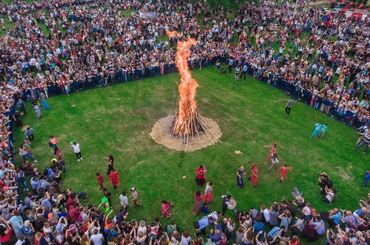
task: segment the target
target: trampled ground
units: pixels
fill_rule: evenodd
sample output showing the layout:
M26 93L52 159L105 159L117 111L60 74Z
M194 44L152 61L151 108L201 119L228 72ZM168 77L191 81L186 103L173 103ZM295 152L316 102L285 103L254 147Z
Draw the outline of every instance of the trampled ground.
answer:
M369 165L369 156L352 150L357 137L354 130L301 103L296 103L290 116L285 116L284 107L288 98L284 93L252 78L241 81L235 81L232 76L219 74L213 67L201 71L193 72L200 85L197 98L201 114L217 121L223 131L222 142L202 150L190 153L175 152L155 143L150 137L149 133L154 123L160 118L174 112L177 106L177 88L178 74L174 74L116 85L73 94L68 96L49 97L50 111L44 112L41 120L36 120L33 112L28 106L28 114L24 121L35 129L36 138L33 144L34 153L39 162L37 166L43 171L49 164L53 154L48 146L48 136L52 133L58 137L67 165L67 172L64 176L63 186L87 192L91 203L98 204L102 195L99 191L95 176L97 171L106 174L105 159L111 153L116 159L115 167L119 170L121 181L119 190L114 191L105 178L105 183L113 194L112 200L115 208L119 206L118 196L121 190L127 190L136 185L142 201L142 209L130 209L130 218L146 218L150 221L155 217L160 216L160 201L164 199L174 201L174 220L183 228L191 228L195 219L192 215L193 195L197 188L194 180L196 167L203 163L208 169L207 180L214 182L215 201L210 210L221 209L221 195L230 192L238 202L237 208L242 210L264 204L268 205L283 198L291 198L291 189L295 186L302 190L307 201L320 211L336 207L353 209L357 207L359 198L365 198L368 190L362 186L364 172ZM262 146L277 142L281 161L293 166L286 183L278 183L278 170L268 172L263 162L269 150ZM259 183L257 188L253 188L249 182L244 189L236 188L235 173L241 163L250 169L249 161L257 163L259 170ZM326 171L333 180L338 193L336 201L331 206L320 201L317 182L320 171ZM324 139L309 141L313 125L318 121L329 124L329 133ZM69 143L74 140L78 141L81 145L84 161L77 163ZM18 131L16 137L18 141L24 136ZM234 150L241 150L243 155L235 155Z

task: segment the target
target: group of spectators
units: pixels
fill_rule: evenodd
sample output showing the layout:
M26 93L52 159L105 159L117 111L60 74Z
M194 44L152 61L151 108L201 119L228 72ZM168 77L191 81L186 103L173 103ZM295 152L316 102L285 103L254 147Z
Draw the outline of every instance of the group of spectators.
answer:
M190 235L189 231L177 226L173 221L164 221L158 218L152 221L127 220L128 205L122 205L118 213L100 207L80 205L79 198L85 198L85 193L77 193L70 189L60 191L60 181L65 169L65 163L61 152L54 148L55 157L45 171L37 169L31 147L33 138L32 129L27 128L24 141L18 148L23 161L22 165L15 165L13 158L14 149L12 131L13 126L22 126L21 116L26 114L24 101L36 101L55 94L67 94L77 90L164 74L175 70L174 56L176 39L166 39L167 30L176 30L186 37L190 36L196 39L189 62L192 68L198 68L215 63L221 71L223 62L227 62L229 72L235 69L238 80L249 74L287 91L295 97L326 113L355 126L369 123L369 34L368 19L360 20L349 19L340 13L303 5L295 6L287 2L266 1L242 5L237 11L230 11L219 8L210 9L205 2L188 3L180 1L161 0L145 3L135 0L67 0L53 1L43 0L38 1L13 1L9 4L0 3L0 28L4 29L0 40L0 146L1 150L0 171L0 201L1 211L0 240L1 244L73 244L225 244L232 240L237 244L299 244L301 235L313 241L326 233L328 244L370 244L369 219L369 201L361 201L359 209L352 212L335 209L327 213L319 213L306 202L297 188L293 192L294 200L275 203L270 207L240 211L220 213L214 212L207 214L207 209L202 209L206 215L195 224L199 237ZM135 195L132 206L139 206ZM199 192L197 202L202 202ZM104 194L109 197L107 190L103 190ZM207 188L205 195L211 191Z

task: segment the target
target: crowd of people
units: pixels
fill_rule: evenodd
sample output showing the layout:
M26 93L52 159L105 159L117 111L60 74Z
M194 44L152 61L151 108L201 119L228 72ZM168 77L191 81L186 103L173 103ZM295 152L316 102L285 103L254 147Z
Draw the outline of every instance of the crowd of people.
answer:
M213 63L222 73L234 71L236 80L245 79L248 73L290 93L294 98L302 101L355 127L369 124L369 98L370 94L368 53L369 33L368 20L349 19L339 12L283 2L267 1L242 5L236 12L218 8L209 8L205 2L190 3L166 0L145 3L135 0L70 0L42 1L13 1L9 4L0 3L0 26L5 34L0 37L0 142L1 152L0 177L0 201L1 211L0 240L1 244L174 244L226 244L231 241L237 244L298 244L302 235L311 241L326 236L328 244L370 244L369 220L369 200L360 202L360 207L354 211L334 209L329 212L319 213L305 200L298 188L293 189L293 201L282 201L260 209L236 210L236 199L227 193L220 201L221 212L208 210L208 203L219 201L213 199L213 183L206 181L206 167L200 166L197 170L197 184L205 187L204 192L195 193L193 215L205 215L195 223L196 236L190 234L189 230L181 229L170 219L173 203L165 200L161 203L162 217L151 221L126 220L129 208L140 207L139 193L134 186L129 197L123 191L120 197L121 206L117 214L112 211L109 191L102 183L103 174L97 172L97 178L104 196L99 206L84 206L78 201L87 194L59 188L61 177L66 170L66 165L56 137L51 134L49 144L55 155L49 168L40 171L35 165L36 159L32 152L33 128L26 128L23 143L17 148L23 162L19 164L14 163L13 126L22 127L22 115L26 115L25 102L31 100L37 119L42 117L41 111L50 109L46 100L49 95L64 94L83 89L164 74L175 70L175 42L182 37L166 38L166 31L177 30L184 37L193 36L198 42L192 49L190 66L200 68ZM108 177L114 189L119 188L119 177L113 166L114 158L110 155L107 160ZM332 202L336 193L330 185L326 185L321 191L322 196ZM71 146L78 161L83 160L79 144L72 141ZM245 171L242 165L237 174L237 185L243 188ZM253 185L257 186L258 168L252 166L250 179ZM269 156L271 168L279 162L272 146ZM280 182L285 180L289 167L281 166ZM363 132L358 144L365 144L369 130ZM9 28L6 23L12 23L13 28ZM225 61L228 69L222 67ZM321 129L316 136L321 136Z

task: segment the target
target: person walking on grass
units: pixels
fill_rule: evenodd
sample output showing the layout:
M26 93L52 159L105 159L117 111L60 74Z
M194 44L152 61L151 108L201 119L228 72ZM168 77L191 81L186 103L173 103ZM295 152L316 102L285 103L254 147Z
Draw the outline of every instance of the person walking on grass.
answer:
M288 171L291 171L291 167L288 167L287 164L284 164L284 165L280 167L280 183L282 183L286 178Z
M119 176L118 172L114 169L109 173L109 179L114 189L118 189L117 188L119 184Z
M37 103L33 103L33 106L32 106L35 112L36 118L39 119L41 118L41 111L40 107Z
M106 157L107 163L106 162L107 170L107 175L111 174L110 173L114 168L114 157L111 155L109 155L107 159Z
M56 154L58 150L57 143L58 145L58 140L52 133L49 138L49 147L53 149L55 155Z
M199 214L202 204L202 202L204 199L204 197L202 193L200 192L202 191L196 191L195 194L194 198L195 200L193 211L193 215L196 216Z
M40 98L41 102L41 103L43 107L45 110L49 110L49 105L46 99L46 97L42 92L41 94L41 100Z
M277 146L274 142L271 146L269 145L264 145L265 149L266 148L270 147L269 153L265 160L265 164L267 164L267 162L271 160L272 157L276 154L277 154Z
M255 187L257 186L258 178L258 168L256 164L253 164L251 168L251 173L250 180L252 183L254 188Z
M289 115L293 105L295 101L293 98L290 98L287 103L285 109L286 114Z
M212 182L208 182L206 185L204 197L204 200L205 204L209 204L213 202L213 184Z
M196 169L196 182L198 186L202 186L204 185L206 180L205 176L207 171L205 166L201 165Z
M236 173L236 179L237 185L238 187L243 188L244 186L244 178L246 174L246 173L245 169L243 165L240 165L240 166Z
M360 141L360 142L356 144L355 149L356 150L357 150L363 146L365 147L365 152L367 155L370 143L370 130L366 130L366 131L363 136L363 137Z
M119 196L120 204L122 209L123 208L124 210L128 210L127 209L129 205L128 198L126 195L126 191L122 191L122 192Z
M104 189L104 184L103 186L104 179L102 174L98 172L96 173L97 179L97 180L99 187L100 190Z
M30 127L27 127L24 133L24 137L30 141L31 143L34 139L34 129Z
M74 142L72 142L71 146L73 149L73 151L75 154L78 162L82 160L83 160L81 152L79 142L78 144L75 140Z
M130 196L133 202L135 208L142 206L140 204L139 195L136 189L136 187L132 187L131 190L131 196Z
M364 187L367 187L370 180L370 170L368 170L365 172L364 181Z

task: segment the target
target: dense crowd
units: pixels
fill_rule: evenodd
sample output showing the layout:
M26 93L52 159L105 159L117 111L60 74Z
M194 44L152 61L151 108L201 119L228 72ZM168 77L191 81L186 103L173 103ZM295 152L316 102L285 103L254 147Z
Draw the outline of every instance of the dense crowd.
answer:
M197 40L189 61L191 67L200 67L215 63L219 71L226 72L221 63L226 62L228 71L233 71L238 80L249 74L287 91L295 97L354 126L369 124L369 26L368 20L349 19L339 12L286 3L279 4L267 1L258 4L248 3L233 13L222 8L210 9L204 2L190 3L175 1L159 1L144 3L135 0L125 1L66 0L56 1L14 1L10 4L0 3L0 26L5 34L0 37L0 74L1 78L0 109L1 146L0 193L1 218L0 233L0 244L14 244L13 233L18 244L182 244L226 244L232 240L237 244L299 244L301 235L312 241L326 235L328 244L370 244L369 220L369 200L361 201L359 208L354 211L334 209L329 212L319 213L305 200L298 189L294 188L292 201L283 201L260 209L236 210L236 200L228 194L222 198L222 212L208 210L207 205L213 201L213 185L205 182L205 173L197 169L198 184L206 186L204 193L195 193L194 215L204 214L194 225L197 232L196 237L172 222L158 218L153 221L126 220L129 208L140 207L138 193L134 187L129 198L124 191L120 197L121 206L117 214L112 211L109 191L101 186L104 197L100 206L84 206L78 201L86 195L69 189L60 191L60 180L66 166L56 138L51 135L49 143L55 154L51 167L41 171L34 165L35 157L32 153L33 128L26 128L24 141L17 149L24 163L14 164L13 126L22 126L21 116L26 114L24 103L32 100L37 117L41 117L40 100L44 109L48 108L46 100L49 95L63 93L68 95L71 91L167 73L175 69L174 60L176 39L165 39L166 31L176 30L186 37L192 36ZM322 198L332 202L335 192L329 177L319 176ZM108 158L108 175L112 182L119 183L113 167L114 157ZM172 202L162 201L162 218L171 218ZM15 27L9 30L5 26L9 21Z

